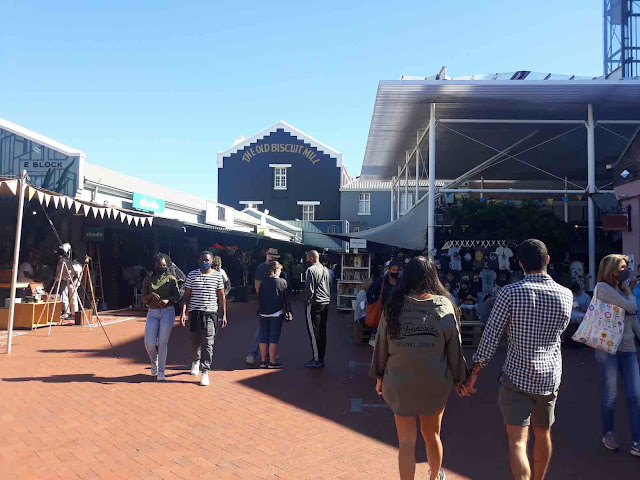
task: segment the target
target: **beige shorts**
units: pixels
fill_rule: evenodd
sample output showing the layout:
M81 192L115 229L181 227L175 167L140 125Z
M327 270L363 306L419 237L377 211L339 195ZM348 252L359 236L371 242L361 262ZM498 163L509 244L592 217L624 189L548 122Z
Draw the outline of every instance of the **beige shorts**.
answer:
M526 426L530 425L534 427L547 429L551 427L555 420L555 408L558 391L548 395L541 395L525 392L517 388L511 381L508 376L503 373L500 378L501 386L499 392L498 403L503 416L505 425Z

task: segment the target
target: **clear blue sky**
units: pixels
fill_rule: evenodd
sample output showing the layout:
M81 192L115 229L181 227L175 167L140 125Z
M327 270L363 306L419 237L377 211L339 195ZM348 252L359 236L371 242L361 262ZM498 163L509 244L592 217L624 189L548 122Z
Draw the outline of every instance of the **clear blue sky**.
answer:
M343 153L351 175L359 175L378 81L396 79L403 75L433 75L445 64L449 76L525 70L593 76L602 74L602 0L537 0L533 2L459 0L385 1L241 1L173 1L122 0L96 1L4 0L0 9L0 116L85 152L88 161L135 176L215 199L217 181L216 152L227 148L239 134L249 136L282 119Z

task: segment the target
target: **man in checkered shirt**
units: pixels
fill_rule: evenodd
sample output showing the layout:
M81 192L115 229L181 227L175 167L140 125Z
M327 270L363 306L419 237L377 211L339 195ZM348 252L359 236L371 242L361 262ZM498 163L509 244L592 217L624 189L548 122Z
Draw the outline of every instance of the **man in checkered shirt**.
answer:
M504 287L497 298L477 351L474 356L474 366L466 384L468 393L475 393L475 386L480 370L488 364L494 354L502 335L506 330L508 341L507 357L502 369L500 392L498 401L508 433L510 465L514 479L528 480L532 477L527 451L530 425L535 436L533 479L542 480L545 476L551 456L552 447L550 430L554 420L554 409L562 375L561 336L569 323L573 302L573 296L570 290L557 284L546 272L550 259L545 244L539 240L531 239L522 243L518 249L518 260L526 275L522 281Z

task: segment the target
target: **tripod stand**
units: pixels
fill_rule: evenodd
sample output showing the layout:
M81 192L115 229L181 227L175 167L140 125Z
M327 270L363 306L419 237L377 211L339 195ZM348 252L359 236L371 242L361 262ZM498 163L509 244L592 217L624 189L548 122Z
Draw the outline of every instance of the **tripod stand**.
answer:
M55 288L55 294L53 307L49 321L49 327L48 334L50 337L55 313L55 308L57 304L63 279L66 283L65 287L69 295L69 303L74 302L83 277L86 271L88 278L89 285L91 285L91 291L93 295L93 289L87 263L83 266L82 271L78 278L72 268L70 269L65 260L61 258L59 261L59 273L56 280L49 291L48 297L49 299L52 295ZM83 316L91 331L92 329L91 324L88 319L86 313L83 303L78 298L78 305ZM92 309L97 317L97 309L94 298L92 305ZM40 324L44 310L43 309L36 325ZM71 291L69 292L69 286ZM75 309L73 309L75 314Z

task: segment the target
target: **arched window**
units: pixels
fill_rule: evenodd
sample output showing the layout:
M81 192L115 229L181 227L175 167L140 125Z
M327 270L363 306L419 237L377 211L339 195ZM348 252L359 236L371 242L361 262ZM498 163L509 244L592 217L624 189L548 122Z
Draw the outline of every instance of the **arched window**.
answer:
M327 233L335 234L340 232L338 226L334 225L330 225L328 228Z

